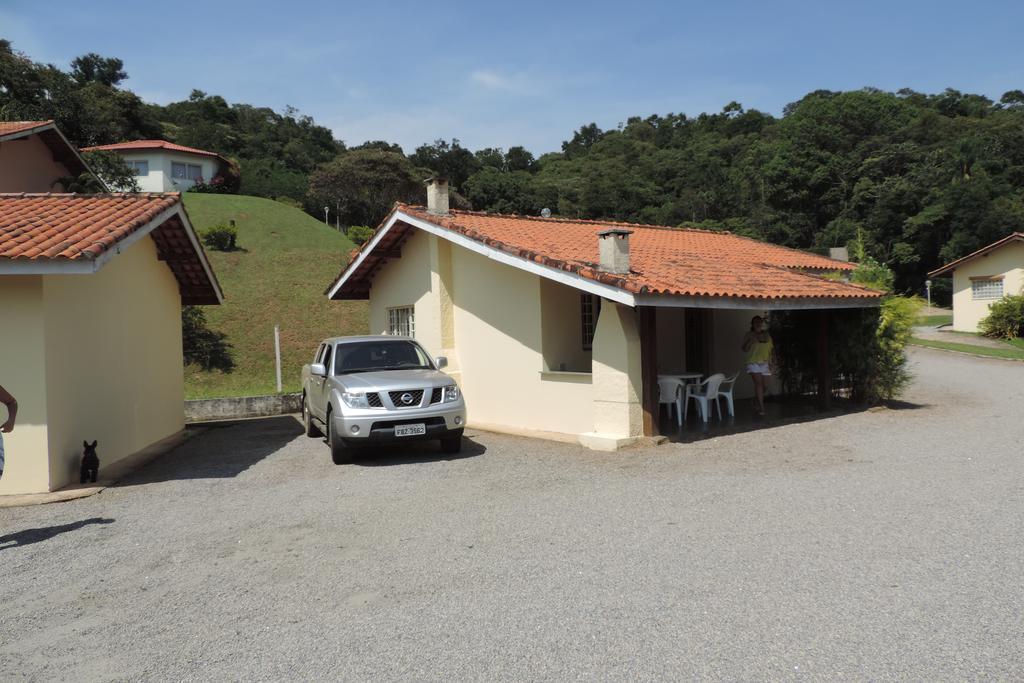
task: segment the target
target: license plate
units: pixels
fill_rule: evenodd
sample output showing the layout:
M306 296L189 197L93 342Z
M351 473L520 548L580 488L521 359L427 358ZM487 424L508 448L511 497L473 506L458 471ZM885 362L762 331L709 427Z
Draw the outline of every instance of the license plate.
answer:
M426 426L422 422L417 424L413 424L399 425L394 428L396 437L423 435L426 433Z

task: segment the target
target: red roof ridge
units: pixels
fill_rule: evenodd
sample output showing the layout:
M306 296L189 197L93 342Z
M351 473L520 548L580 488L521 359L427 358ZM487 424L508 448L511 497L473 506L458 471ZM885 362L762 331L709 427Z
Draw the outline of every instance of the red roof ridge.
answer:
M142 139L138 140L131 140L82 148L82 151L110 151L140 149L164 149L170 151L217 157L227 161L227 159L217 152L189 146L163 139Z
M459 215L474 216L520 220L532 220L542 222L569 223L600 226L611 226L706 234L725 235L757 244L785 250L804 256L810 256L831 261L841 268L850 262L837 260L827 256L742 235L726 230L715 230L685 226L675 227L671 226L590 219L532 216L516 214L508 214L477 211L451 210L450 216L455 217ZM405 208L426 213L426 207L406 204L398 202L395 208ZM823 266L793 266L792 268L828 269Z
M40 193L22 192L12 193L0 192L0 198L38 198L58 197L81 198L167 198L181 195L181 192L119 192L97 193L70 193L50 192Z
M705 228L699 228L687 226L672 226L626 222L622 221L560 217L553 215L549 217L480 211L458 210L450 210L450 216L462 215L537 221L542 222L569 223L602 226L612 226L662 230L671 231L682 231L722 235L733 235L732 231L724 230L718 231ZM426 207L419 205L412 205L398 202L398 207L426 212Z

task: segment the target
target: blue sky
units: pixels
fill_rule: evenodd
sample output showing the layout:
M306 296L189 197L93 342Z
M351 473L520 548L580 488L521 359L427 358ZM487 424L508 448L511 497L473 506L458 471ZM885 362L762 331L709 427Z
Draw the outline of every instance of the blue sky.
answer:
M291 104L352 145L371 138L397 141L408 151L426 140L457 137L470 148L522 144L538 154L555 150L577 127L592 121L607 129L631 116L655 113L718 111L731 100L779 115L784 105L815 89L902 88L933 92L949 87L997 98L1008 89L1024 88L1024 43L1020 39L1024 2L830 2L826 0L757 2L514 2L278 2L250 1L147 2L0 0L0 34L35 59L65 66L76 55L92 51L124 59L130 78L125 84L145 99L162 103L185 98L194 87L239 102L282 108Z

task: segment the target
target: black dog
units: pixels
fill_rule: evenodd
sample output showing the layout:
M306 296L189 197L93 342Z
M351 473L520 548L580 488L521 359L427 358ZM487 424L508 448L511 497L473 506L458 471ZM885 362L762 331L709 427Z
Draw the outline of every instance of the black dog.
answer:
M93 483L97 481L99 465L99 459L96 453L96 449L98 442L94 440L92 444L83 441L83 445L84 449L81 461L80 483L86 483L87 480Z

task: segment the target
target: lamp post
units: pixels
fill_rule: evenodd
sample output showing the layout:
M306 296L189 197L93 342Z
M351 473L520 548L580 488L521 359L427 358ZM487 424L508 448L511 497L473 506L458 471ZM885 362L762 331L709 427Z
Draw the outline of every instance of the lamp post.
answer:
M325 205L324 209L325 215L325 224L329 226L329 217L328 219L329 213L329 207Z
M931 285L932 283L930 279L927 279L925 283L926 287L926 291L927 303L928 307L931 308Z

